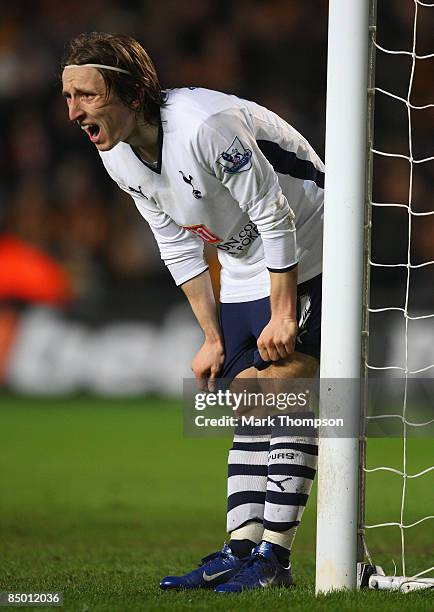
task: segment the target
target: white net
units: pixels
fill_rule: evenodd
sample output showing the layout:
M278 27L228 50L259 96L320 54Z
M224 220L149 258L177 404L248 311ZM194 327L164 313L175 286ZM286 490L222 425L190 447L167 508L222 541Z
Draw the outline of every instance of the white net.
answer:
M402 427L402 455L400 468L384 465L364 467L366 475L381 472L392 474L401 481L399 513L392 507L389 512L396 515L396 520L363 525L364 529L399 528L401 567L394 570L407 581L434 577L434 564L432 559L421 569L415 571L408 562L406 552L409 535L415 527L424 525L426 540L431 539L431 551L434 550L434 512L417 516L416 520L408 520L406 510L409 504L409 483L421 479L426 479L426 494L432 491L434 466L427 465L413 472L409 466L411 446L409 442L416 429L420 432L434 423L434 419L417 420L409 417L410 400L409 383L416 377L434 377L434 361L432 352L418 350L417 344L411 342L410 326L425 325L419 337L429 338L425 345L431 349L434 345L434 313L412 308L410 299L413 275L422 270L433 270L434 259L426 255L432 248L424 249L425 259L421 261L421 255L415 256L415 241L420 235L414 232L415 223L430 223L433 230L430 235L434 244L434 212L431 198L424 198L424 206L415 203L415 170L422 166L427 168L426 176L434 177L434 172L427 166L434 161L434 155L418 155L415 138L421 133L415 126L419 127L424 121L432 136L433 117L426 121L421 119L421 112L434 113L434 98L421 104L420 86L415 97L415 76L419 65L422 73L434 74L430 60L434 59L434 53L420 52L419 32L423 18L434 24L434 2L423 2L419 0L401 0L400 17L412 18L412 28L409 23L409 47L403 50L387 48L388 44L382 42L382 29L378 29L377 41L373 40L377 57L385 65L389 58L399 56L409 61L406 93L396 92L382 86L374 86L377 103L383 96L392 104L397 105L396 113L404 111L406 118L406 134L409 150L393 152L377 148L376 137L370 151L374 164L378 156L396 164L396 181L403 175L401 163L406 163L408 167L408 183L405 201L397 202L394 198L396 192L388 193L383 190L386 201L370 201L375 220L375 209L387 209L392 215L397 208L406 215L406 231L407 247L406 260L381 262L369 255L368 262L372 272L376 269L402 270L403 276L401 284L406 287L402 292L403 302L398 305L373 307L367 306L372 321L377 315L388 315L401 318L402 334L395 333L393 343L402 342L400 363L371 363L371 357L366 359L365 366L370 375L388 375L402 377L402 394L399 401L400 409L366 418L380 422L389 419L398 420ZM430 296L434 293L433 277L429 274L424 278L431 282ZM371 564L374 563L365 541L365 551ZM376 81L383 85L379 74ZM379 9L383 0L377 0ZM428 28L430 35L432 41L432 29ZM369 531L366 540L369 544ZM374 187L376 178L374 170Z

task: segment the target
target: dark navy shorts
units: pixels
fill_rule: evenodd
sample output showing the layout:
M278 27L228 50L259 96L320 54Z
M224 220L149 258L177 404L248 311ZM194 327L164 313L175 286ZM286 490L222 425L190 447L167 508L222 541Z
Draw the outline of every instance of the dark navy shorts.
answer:
M261 359L257 346L257 339L271 318L270 301L267 297L262 299L246 302L220 304L220 319L225 349L225 360L219 377L231 380L242 371L253 366L260 370L264 369L272 362L266 362ZM298 285L297 300L297 318L299 326L295 351L313 356L320 359L321 318L322 274L311 279Z

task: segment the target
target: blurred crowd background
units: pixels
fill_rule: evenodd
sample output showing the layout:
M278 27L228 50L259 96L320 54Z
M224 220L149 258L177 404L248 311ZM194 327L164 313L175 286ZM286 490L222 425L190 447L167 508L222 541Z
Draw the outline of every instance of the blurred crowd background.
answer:
M0 354L11 341L11 320L31 306L50 304L60 309L62 319L98 329L105 325L128 322L163 325L171 308L183 302L183 293L176 289L161 262L151 234L127 196L108 177L92 144L76 126L68 123L65 103L60 93L59 62L66 42L81 32L97 30L127 33L139 38L158 68L163 87L202 86L253 99L278 113L304 135L323 158L324 150L328 2L296 0L201 0L177 1L115 0L36 0L4 4L0 24L0 302L3 308L0 318ZM407 262L409 218L406 208L374 208L373 260L380 263ZM409 155L407 107L400 102L377 94L375 148L388 152ZM389 49L412 50L414 1L378 0L378 42ZM409 204L410 164L405 159L374 157L374 201ZM406 99L413 65L410 56L377 54L377 85ZM405 305L406 269L374 267L372 280L373 306ZM412 217L411 231L411 261L416 264L434 260L434 215ZM412 156L417 159L433 156L434 108L412 111ZM414 165L412 207L417 212L433 211L434 161ZM434 312L433 267L429 265L412 271L410 301L411 308ZM433 59L417 60L413 75L411 103L421 106L434 103ZM417 54L433 53L434 9L419 6Z

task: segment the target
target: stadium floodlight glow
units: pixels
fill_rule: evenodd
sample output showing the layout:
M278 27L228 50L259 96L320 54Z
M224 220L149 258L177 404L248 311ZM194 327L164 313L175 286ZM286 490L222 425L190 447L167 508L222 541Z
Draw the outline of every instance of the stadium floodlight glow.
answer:
M418 159L413 156L412 129L412 113L434 106L430 104L419 106L412 103L411 98L416 62L434 58L434 53L419 56L416 49L418 8L422 6L434 10L434 2L407 0L414 8L412 50L388 50L376 42L376 0L330 0L329 7L326 149L322 343L321 352L321 379L354 378L365 379L358 395L350 384L344 392L339 385L327 384L327 392L321 393L320 416L325 417L338 406L343 411L357 410L363 428L358 439L319 439L316 586L317 593L358 586L407 592L434 587L434 566L409 576L406 566L406 531L418 525L433 522L434 515L426 516L408 525L404 514L408 479L420 478L434 470L434 465L410 475L407 470L407 438L409 428L416 425L407 419L408 383L410 376L433 371L433 363L411 369L409 365L409 321L432 318L434 314L415 316L409 312L410 274L416 268L434 265L434 260L415 265L411 262L412 222L416 216L434 215L434 210L421 213L413 210L412 198L414 165L434 161L434 156ZM405 387L400 418L403 425L403 460L402 471L385 466L367 469L365 465L365 447L364 432L369 418L384 419L392 415L366 416L366 381L369 370L401 370ZM408 211L408 250L406 263L384 264L372 261L370 251L371 210L373 206L403 207ZM404 343L405 367L390 365L378 368L368 361L369 313L400 311L405 323ZM373 145L373 112L375 91L407 106L409 155L393 154L375 149ZM394 472L403 479L399 521L365 525L364 514L365 474L376 471ZM378 155L408 160L410 170L408 202L404 204L372 202L372 157ZM369 278L371 266L406 268L405 306L372 309L369 304ZM400 528L402 575L386 576L382 568L374 564L364 536L364 531L392 526ZM407 96L403 98L374 85L375 50L382 53L409 55L412 61ZM417 426L430 425L430 421Z

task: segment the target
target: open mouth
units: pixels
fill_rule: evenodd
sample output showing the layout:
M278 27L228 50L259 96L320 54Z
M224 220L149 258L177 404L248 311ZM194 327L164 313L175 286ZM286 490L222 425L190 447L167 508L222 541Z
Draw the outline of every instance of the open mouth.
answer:
M89 132L91 136L97 136L100 130L99 126L98 126L95 124L91 124L89 127Z
M100 129L98 125L94 124L90 124L88 127L88 131L90 139L94 142L97 139L100 132Z
M96 124L87 124L81 126L83 130L87 132L88 135L92 142L96 141L99 135L100 131L100 127Z

